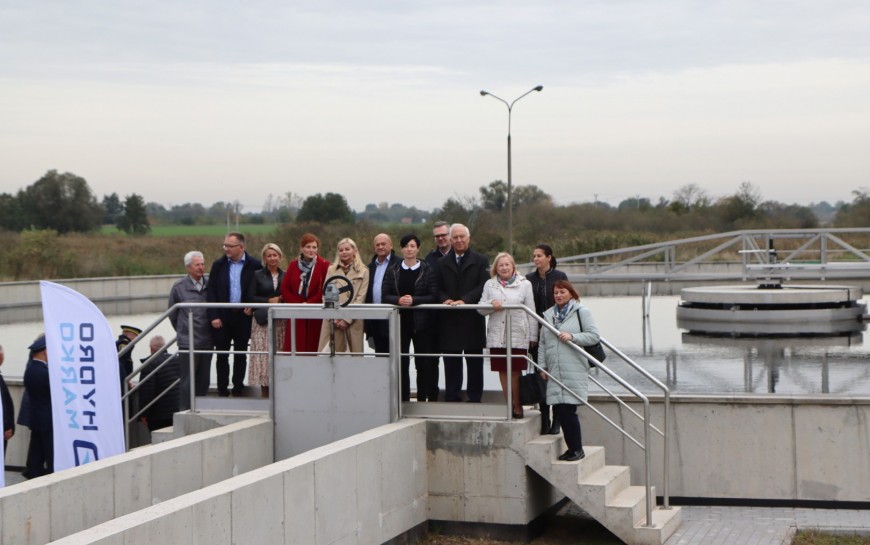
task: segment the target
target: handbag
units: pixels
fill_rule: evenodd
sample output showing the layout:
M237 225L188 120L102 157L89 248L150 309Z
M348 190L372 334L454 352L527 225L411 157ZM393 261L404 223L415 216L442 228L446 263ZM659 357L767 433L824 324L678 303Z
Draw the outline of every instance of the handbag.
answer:
M606 354L600 342L600 341L592 345L583 346L584 350L592 356L599 362L603 362L606 358ZM580 326L581 334L583 331L583 327L582 320L579 313L579 309L576 309L577 316ZM587 361L592 368L597 367L597 365L594 361L588 360Z
M524 373L520 378L520 405L533 405L541 402L543 398L543 394L540 382L537 378L537 373L533 372Z
M259 326L266 326L268 323L268 308L258 308L254 310L254 318Z

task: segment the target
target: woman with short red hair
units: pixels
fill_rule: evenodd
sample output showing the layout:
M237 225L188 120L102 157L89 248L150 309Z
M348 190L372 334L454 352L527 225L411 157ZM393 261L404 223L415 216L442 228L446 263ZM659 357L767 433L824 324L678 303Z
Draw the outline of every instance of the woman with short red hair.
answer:
M323 287L330 263L318 255L320 240L314 234L306 233L300 239L300 256L288 265L281 287L282 298L285 303L297 303L318 304L323 302ZM317 352L320 338L322 319L297 319L295 322L296 352ZM284 341L284 351L291 351L292 334L290 329L292 321L287 319L287 328Z

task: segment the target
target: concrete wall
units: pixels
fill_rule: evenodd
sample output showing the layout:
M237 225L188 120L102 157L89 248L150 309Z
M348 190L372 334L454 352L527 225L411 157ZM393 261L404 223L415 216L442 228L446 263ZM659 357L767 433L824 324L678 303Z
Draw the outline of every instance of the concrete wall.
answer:
M386 425L250 472L92 528L60 540L58 544L77 544L186 543L191 545L250 544L297 544L301 545L362 544L379 545L407 532L426 527L429 479L426 468L426 423L408 419L398 423Z
M827 396L684 396L672 397L671 412L672 434L670 464L670 496L785 500L861 502L870 501L870 399ZM642 483L643 453L637 447L613 431L609 425L586 408L580 413L585 444L605 446L608 464L631 465L633 482ZM603 396L590 396L595 406L615 421L630 428L634 436L642 438L642 431L635 417L612 401L605 401ZM662 493L662 442L657 435L653 441L653 475L658 495ZM663 403L657 398L652 405L654 423L662 423ZM642 406L631 403L634 409L641 413Z
M47 543L128 514L222 481L272 462L272 422L266 419L249 419L244 421L99 461L0 489L0 542L4 545L31 545Z
M184 275L148 276L75 279L56 280L55 282L80 292L97 305L105 315L136 314L166 311L169 292L173 283ZM0 283L0 324L36 321L42 320L41 299L38 281Z
M526 466L523 455L526 443L539 435L538 419L530 419L520 423L507 424L503 421L427 420L427 469L429 476L429 520L440 521L515 525L525 525L546 511L564 496Z

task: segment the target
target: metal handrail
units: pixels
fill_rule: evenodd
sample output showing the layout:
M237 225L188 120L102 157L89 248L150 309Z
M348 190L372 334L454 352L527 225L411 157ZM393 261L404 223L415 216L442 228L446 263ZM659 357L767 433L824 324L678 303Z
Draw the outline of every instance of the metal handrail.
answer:
M847 278L870 271L870 251L860 249L844 240L841 235L870 235L870 228L819 228L815 229L768 229L744 230L692 237L631 247L560 257L559 262L572 280L587 282L599 280L747 280L758 276L757 265L771 263L767 255L750 255L743 253L739 261L711 261L715 256L729 250L760 250L768 247L772 241L806 239L795 248L793 244L781 250L777 262L790 262L811 259L819 263L802 268L800 263L792 263L790 268L775 267L774 272L785 278ZM686 272L689 268L706 264L729 264L740 265L740 270L733 272ZM657 271L632 272L627 267L635 264L656 265L660 267ZM535 270L532 263L517 264L519 270ZM677 262L677 251L686 249L687 259ZM570 273L570 266L583 266L583 273ZM712 248L703 249L705 243L716 243ZM843 263L859 263L848 267L837 266ZM845 255L846 259L835 259L837 253ZM659 256L659 260L643 261Z
M596 367L600 369L643 403L643 411L644 439L642 444L623 428L585 401L575 392L556 379L552 379L570 394L592 410L631 441L644 451L645 466L644 477L646 492L646 504L647 526L652 526L652 509L654 500L652 496L650 436L652 429L663 436L665 448L663 454L665 468L663 477L664 481L664 508L669 508L668 466L669 452L667 448L668 440L668 424L667 413L669 409L669 391L667 387L626 355L614 348L612 344L601 338L601 342L643 375L665 391L666 407L663 431L652 426L649 399L645 395L601 362L597 360L581 347L571 343L567 344L589 360L596 362ZM534 310L524 305L514 304L502 304L502 310L521 310L535 319L542 326L558 336L559 331L551 324L538 315ZM429 310L463 309L468 310L492 310L492 305L466 304L457 307L439 304L428 304L410 307L410 309ZM506 336L506 355L509 374L511 369L511 346L510 336ZM511 381L507 381L508 389L506 393L508 406L510 406L511 394ZM550 379L551 374L527 357L534 367L546 373ZM625 404L617 396L605 389L618 403ZM506 330L510 324L510 312L506 316ZM640 417L635 411L630 409L636 415ZM593 378L596 383L601 384Z

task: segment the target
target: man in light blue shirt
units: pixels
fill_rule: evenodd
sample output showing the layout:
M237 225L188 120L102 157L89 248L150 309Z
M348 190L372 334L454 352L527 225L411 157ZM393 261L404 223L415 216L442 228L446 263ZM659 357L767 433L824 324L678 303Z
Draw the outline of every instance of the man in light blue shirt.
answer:
M388 234L382 233L374 237L374 244L375 254L369 266L370 278L369 288L365 302L375 304L382 304L382 288L384 276L388 267L396 267L402 261L395 256L391 239ZM377 353L389 353L389 326L387 320L366 320L364 328L369 341Z

